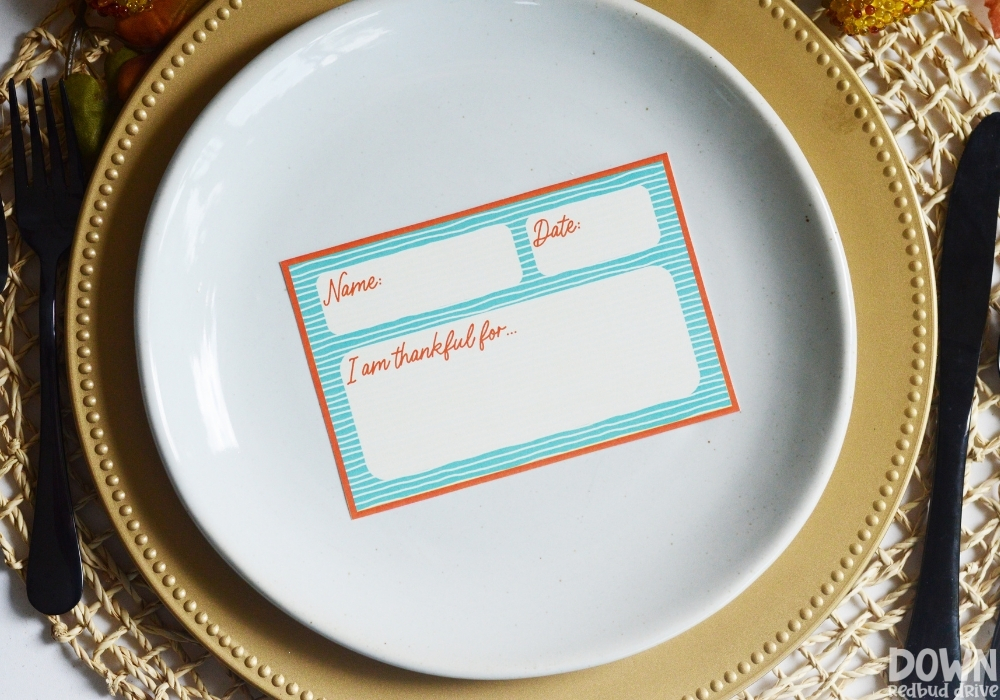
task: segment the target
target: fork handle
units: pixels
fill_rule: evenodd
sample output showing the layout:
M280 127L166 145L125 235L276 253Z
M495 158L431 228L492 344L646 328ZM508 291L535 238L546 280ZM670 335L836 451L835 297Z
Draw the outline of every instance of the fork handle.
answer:
M43 260L41 266L39 309L39 331L41 378L41 414L39 454L33 523L27 567L27 595L34 608L48 615L58 615L70 610L81 600L83 584L82 566L68 477L59 398L59 376L56 346L56 261Z

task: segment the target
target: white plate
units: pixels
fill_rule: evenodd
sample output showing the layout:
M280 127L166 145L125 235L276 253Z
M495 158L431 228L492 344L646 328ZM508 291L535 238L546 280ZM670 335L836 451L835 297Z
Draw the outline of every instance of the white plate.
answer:
M808 164L770 107L726 61L685 29L641 5L618 0L513 2L355 0L293 31L246 67L210 104L175 155L152 209L141 254L136 307L140 367L149 418L164 462L184 503L212 543L245 578L294 617L352 649L396 665L435 674L473 678L517 678L587 668L648 649L707 618L750 584L788 544L816 504L840 450L854 391L855 335L850 281L832 217ZM279 263L288 259L667 152L741 411L358 519L351 518Z

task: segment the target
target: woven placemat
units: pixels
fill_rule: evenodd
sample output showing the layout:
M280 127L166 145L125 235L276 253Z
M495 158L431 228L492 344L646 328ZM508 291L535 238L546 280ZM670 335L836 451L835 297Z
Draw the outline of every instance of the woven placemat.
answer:
M967 134L983 115L1000 108L1000 52L989 30L983 27L965 4L940 0L928 11L879 35L838 39L838 45L868 85L906 153L914 156L909 165L935 249L939 253L947 194ZM50 618L53 639L69 646L83 663L106 680L110 693L131 698L258 698L262 696L231 675L171 617L133 566L96 500L94 486L77 453L73 461L73 480L86 582L85 599L69 614ZM890 647L903 646L905 617L913 595L917 557L911 557L921 539L930 484L927 446L933 444L933 429L928 432L920 463L890 532L853 590L833 615L789 658L741 697L766 699L823 697L880 698L889 695L886 671ZM37 436L36 268L12 221L8 226L12 278L0 304L0 461L0 549L11 574L23 580L28 541ZM973 416L965 501L964 555L961 584L962 638L971 666L972 649L988 646L997 602L1000 503L997 496L1000 469L1000 380L994 367L1000 314L1000 289L993 290L991 321ZM62 72L71 21L70 2L62 2L23 38L18 53L0 75L0 185L9 196L10 132L5 83L12 77L19 83ZM84 46L84 60L76 63L75 70L85 70L109 49L106 40Z

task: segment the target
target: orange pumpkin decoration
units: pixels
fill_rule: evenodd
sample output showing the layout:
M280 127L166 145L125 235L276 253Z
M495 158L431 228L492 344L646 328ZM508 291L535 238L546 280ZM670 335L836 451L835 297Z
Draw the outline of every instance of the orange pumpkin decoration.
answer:
M146 11L119 19L116 23L116 32L123 41L132 46L140 48L153 48L157 47L173 36L180 27L204 5L207 0L141 0L152 3L150 8Z
M995 37L1000 36L1000 0L985 0L985 5L988 9L990 22L991 22L993 33Z
M126 61L118 68L115 86L109 86L109 91L114 89L122 102L126 101L140 79L156 59L156 54L150 53L135 56Z

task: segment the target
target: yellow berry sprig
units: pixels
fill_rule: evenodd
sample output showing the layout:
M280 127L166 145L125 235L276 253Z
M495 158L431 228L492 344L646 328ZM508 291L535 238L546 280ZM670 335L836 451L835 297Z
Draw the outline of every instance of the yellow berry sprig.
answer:
M103 15L118 18L122 18L134 15L142 12L148 9L152 4L153 0L87 0L88 5Z
M930 6L933 0L824 0L823 4L832 23L841 28L848 34L853 35L879 32L892 23L906 18Z

